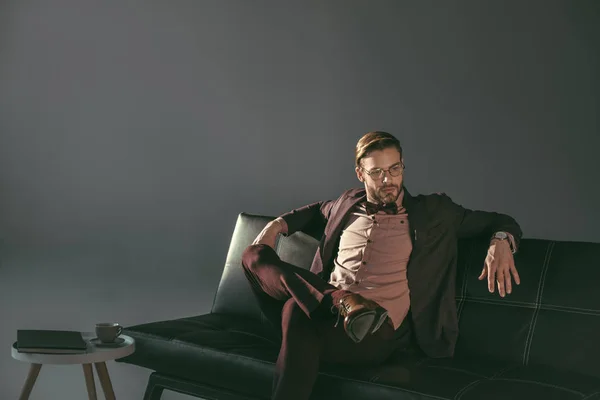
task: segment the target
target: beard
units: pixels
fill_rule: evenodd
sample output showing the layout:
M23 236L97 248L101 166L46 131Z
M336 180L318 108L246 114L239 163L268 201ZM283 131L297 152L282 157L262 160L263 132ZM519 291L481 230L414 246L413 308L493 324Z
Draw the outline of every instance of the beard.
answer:
M368 192L370 196L375 202L385 204L394 203L398 199L400 192L400 188L396 185L391 185L387 185L381 186L377 188L369 188ZM383 189L391 189L395 189L393 191L391 190L387 191Z

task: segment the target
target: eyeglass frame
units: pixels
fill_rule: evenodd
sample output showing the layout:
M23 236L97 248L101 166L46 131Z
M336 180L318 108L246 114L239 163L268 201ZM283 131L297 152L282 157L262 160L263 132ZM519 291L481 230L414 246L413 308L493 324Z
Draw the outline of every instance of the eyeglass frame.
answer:
M371 170L368 170L361 166L360 169L366 173L371 179L376 180L382 180L385 176L385 172L389 173L390 177L396 177L402 175L405 169L405 164L401 161L386 169L380 168L375 168ZM391 171L394 167L398 166L402 167L397 175L393 175ZM371 174L374 174L379 169L378 173L382 176L378 177L375 177Z

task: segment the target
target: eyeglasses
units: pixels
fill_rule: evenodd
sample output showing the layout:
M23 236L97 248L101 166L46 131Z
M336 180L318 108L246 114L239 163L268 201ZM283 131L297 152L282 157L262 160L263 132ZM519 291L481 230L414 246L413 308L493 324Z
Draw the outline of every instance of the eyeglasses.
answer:
M388 169L376 168L369 170L365 170L367 169L361 167L362 170L369 175L372 179L377 180L381 180L385 176L385 172L389 172L390 176L394 177L398 176L402 174L405 168L404 164L402 162L395 164Z

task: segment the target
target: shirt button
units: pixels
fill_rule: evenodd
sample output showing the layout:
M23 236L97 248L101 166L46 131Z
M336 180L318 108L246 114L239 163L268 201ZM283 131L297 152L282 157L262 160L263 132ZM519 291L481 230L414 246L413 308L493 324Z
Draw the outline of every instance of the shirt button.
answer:
M401 224L404 224L404 220L401 220Z
M362 261L362 264L365 265L366 265L366 261Z
M372 240L371 239L367 239L367 243L372 243Z

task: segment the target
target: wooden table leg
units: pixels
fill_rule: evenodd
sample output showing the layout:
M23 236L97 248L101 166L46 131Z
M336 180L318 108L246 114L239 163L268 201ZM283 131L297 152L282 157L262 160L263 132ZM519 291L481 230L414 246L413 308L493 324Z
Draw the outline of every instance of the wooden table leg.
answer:
M40 371L42 364L31 363L30 367L26 381L23 387L20 395L19 400L28 400L32 390Z
M82 364L83 369L85 378L88 395L89 400L97 400L94 377L93 372L92 365L88 363L89 364Z
M107 367L105 362L94 363L104 395L106 400L116 400L113 388L108 371Z

